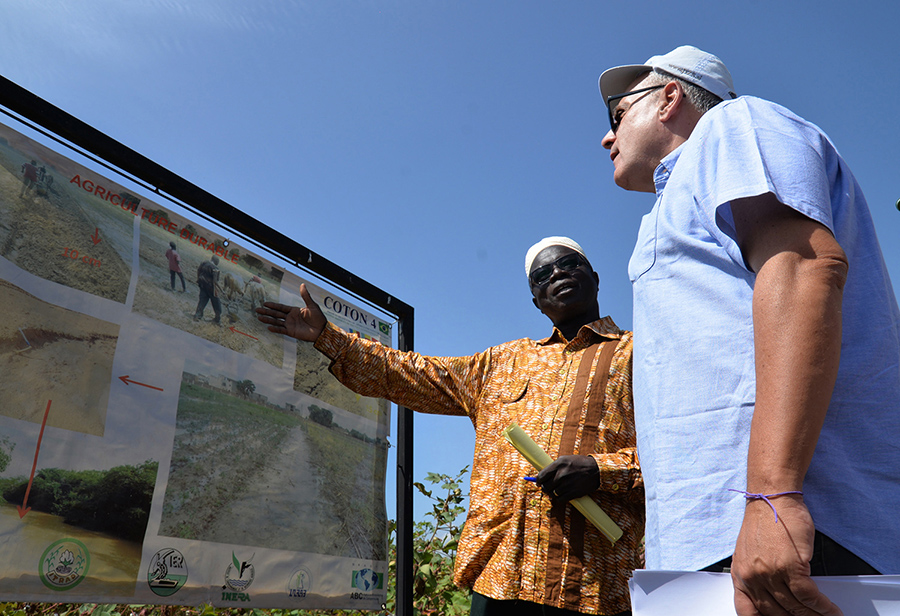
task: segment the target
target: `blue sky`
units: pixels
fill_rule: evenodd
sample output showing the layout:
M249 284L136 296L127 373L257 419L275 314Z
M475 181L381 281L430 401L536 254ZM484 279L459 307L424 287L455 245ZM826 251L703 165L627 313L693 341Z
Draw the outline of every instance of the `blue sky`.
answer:
M900 281L898 177L900 126L897 121L898 6L881 1L703 1L697 2L511 1L191 0L4 0L0 15L0 73L416 308L415 349L432 355L465 355L513 338L547 336L550 324L532 305L522 268L525 250L546 235L569 235L581 243L601 277L601 309L625 328L631 327L631 292L625 269L641 217L652 207L652 195L623 192L611 182L612 165L599 143L609 126L596 85L600 72L611 65L641 62L684 43L693 44L719 55L731 69L738 92L776 100L824 128L854 170L867 197L890 271ZM415 415L415 479L433 471L454 474L472 460L473 432L469 420Z

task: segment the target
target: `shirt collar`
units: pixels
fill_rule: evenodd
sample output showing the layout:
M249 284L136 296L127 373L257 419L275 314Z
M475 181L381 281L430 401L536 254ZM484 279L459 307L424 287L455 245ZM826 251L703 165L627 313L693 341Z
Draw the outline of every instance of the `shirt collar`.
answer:
M661 195L683 149L685 144L682 143L665 157L662 160L654 172L654 183L657 196Z
M540 346L558 343L570 344L583 339L588 343L588 345L601 339L620 339L623 333L610 316L606 316L581 327L576 336L572 341L568 341L558 329L554 326L551 336L537 342Z

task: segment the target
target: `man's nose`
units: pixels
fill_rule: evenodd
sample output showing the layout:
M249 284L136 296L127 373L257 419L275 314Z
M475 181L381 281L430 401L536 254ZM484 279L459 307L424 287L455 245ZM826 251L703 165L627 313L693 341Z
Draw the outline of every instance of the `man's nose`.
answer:
M558 265L559 264L554 263L551 275L549 280L554 280L560 277L560 276L564 277L568 275L571 271L565 269Z
M608 150L611 148L616 138L615 133L610 129L603 138L601 142L602 147Z

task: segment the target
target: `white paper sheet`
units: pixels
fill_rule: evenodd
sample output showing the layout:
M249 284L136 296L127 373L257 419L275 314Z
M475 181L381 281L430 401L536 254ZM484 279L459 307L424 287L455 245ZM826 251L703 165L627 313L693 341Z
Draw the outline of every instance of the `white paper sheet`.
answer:
M631 593L633 616L734 616L733 589L730 574L720 573L637 570L629 583ZM841 608L845 616L900 616L900 576L894 575L879 576L813 577L819 588L836 604Z

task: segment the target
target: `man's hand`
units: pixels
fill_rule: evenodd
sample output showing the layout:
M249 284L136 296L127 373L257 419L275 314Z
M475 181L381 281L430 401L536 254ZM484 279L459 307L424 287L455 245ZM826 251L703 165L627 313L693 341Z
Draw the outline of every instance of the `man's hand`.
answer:
M271 302L265 302L263 306L256 308L258 320L268 325L268 329L272 332L287 335L302 341L315 342L318 337L324 329L328 319L311 297L305 284L301 284L300 290L301 296L307 306L303 308Z
M819 591L816 585L811 579L809 562L813 553L813 540L815 531L812 519L800 495L784 495L771 500L778 513L777 524L772 509L764 500L753 500L748 502L733 558L731 573L735 590L735 609L739 616L770 616L774 615L815 616L842 616L841 610Z
M542 470L536 477L536 483L545 492L553 497L555 502L567 502L575 498L592 493L600 486L600 473L596 462L592 457L583 455L566 455L560 457Z

